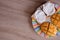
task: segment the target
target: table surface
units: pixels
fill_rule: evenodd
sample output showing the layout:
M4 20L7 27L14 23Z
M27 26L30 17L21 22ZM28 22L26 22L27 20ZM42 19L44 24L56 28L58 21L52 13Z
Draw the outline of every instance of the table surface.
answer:
M60 38L58 37L56 37L48 39L42 37L36 34L33 30L31 23L31 16L33 12L34 14L34 12L38 6L39 6L45 1L39 0L0 0L0 40L60 40ZM50 0L54 2L55 2L59 4L60 0Z

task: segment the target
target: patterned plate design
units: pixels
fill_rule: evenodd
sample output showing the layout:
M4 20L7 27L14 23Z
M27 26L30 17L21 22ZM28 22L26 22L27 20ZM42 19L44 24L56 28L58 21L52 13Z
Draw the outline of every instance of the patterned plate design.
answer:
M60 36L60 7L55 5L56 4L54 4L56 12L53 14L48 17L50 17L50 21L46 21L40 24L36 19L34 15L34 17L32 16L31 15L32 21L32 25L35 32L39 35L47 38L47 37ZM38 8L37 10L39 10ZM39 8L40 8L40 7L39 6ZM39 17L40 17L40 16L39 15Z

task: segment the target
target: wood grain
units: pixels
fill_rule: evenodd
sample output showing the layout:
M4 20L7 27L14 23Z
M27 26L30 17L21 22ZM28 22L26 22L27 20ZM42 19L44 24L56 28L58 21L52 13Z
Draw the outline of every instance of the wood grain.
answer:
M0 0L0 40L60 40L59 38L47 39L43 38L39 36L33 31L31 23L31 18L30 17L34 11L35 11L37 7L41 5L45 0Z

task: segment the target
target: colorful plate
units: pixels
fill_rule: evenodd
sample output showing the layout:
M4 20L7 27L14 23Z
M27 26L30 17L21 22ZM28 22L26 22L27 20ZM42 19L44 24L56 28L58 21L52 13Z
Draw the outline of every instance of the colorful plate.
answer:
M46 38L49 37L53 37L48 35L47 35L43 32L41 32L41 26L40 25L34 17L30 17L32 18L32 25L35 32L39 35ZM54 8L58 11L55 12L58 12L60 15L60 7L55 5L56 8ZM57 30L56 36L60 36L60 30ZM40 7L39 6L39 8L40 8ZM37 10L38 10L38 9L37 8Z

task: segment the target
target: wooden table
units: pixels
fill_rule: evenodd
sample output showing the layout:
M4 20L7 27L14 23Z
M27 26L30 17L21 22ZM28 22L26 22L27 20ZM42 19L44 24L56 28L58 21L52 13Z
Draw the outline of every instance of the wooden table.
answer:
M59 37L55 37L51 39L46 39L36 34L33 30L31 23L31 17L30 17L34 11L35 11L37 7L41 5L44 1L45 0L0 0L0 40L60 40L60 38ZM60 0L57 0L59 1L56 0L54 0L58 2L56 3L59 3L60 1Z

